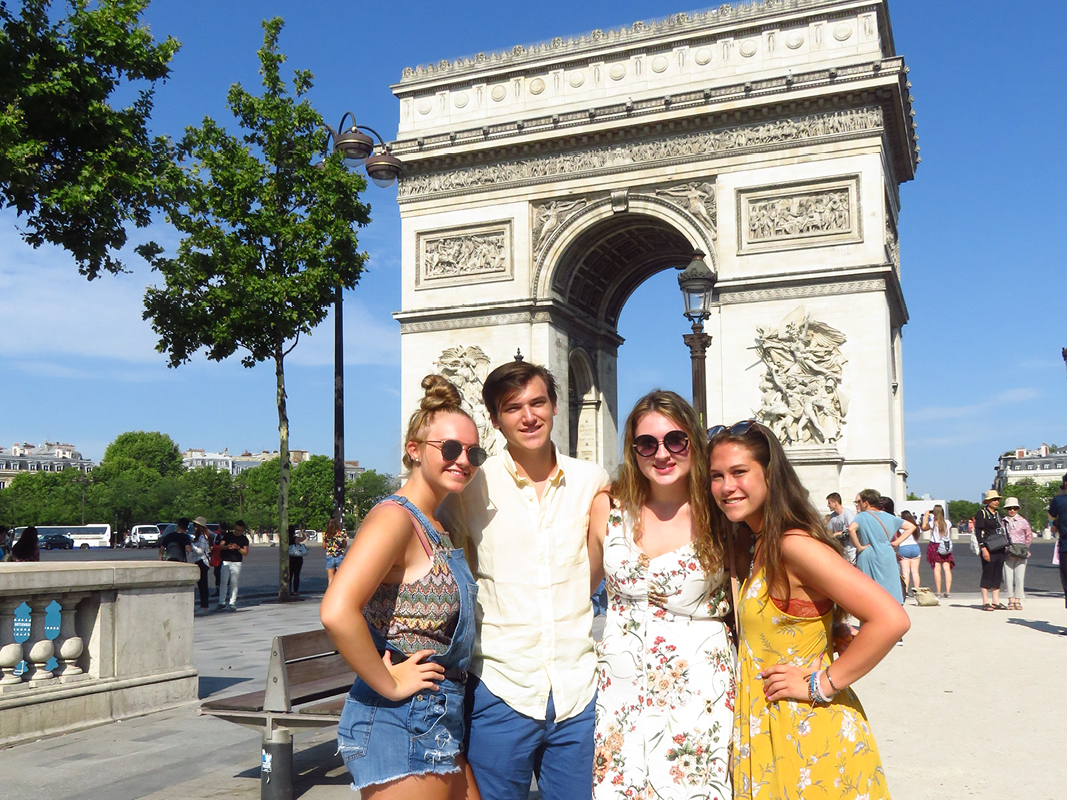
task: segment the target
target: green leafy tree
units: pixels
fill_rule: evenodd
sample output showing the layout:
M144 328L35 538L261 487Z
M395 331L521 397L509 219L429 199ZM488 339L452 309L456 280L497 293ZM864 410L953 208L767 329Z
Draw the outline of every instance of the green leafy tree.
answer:
M323 455L314 455L294 468L292 478L291 497L298 506L293 515L293 519L298 522L299 527L323 531L332 513L333 503L333 459Z
M1035 533L1042 531L1048 523L1048 518L1047 514L1050 500L1058 491L1058 486L1054 484L1038 484L1031 478L1025 478L1016 483L1012 483L1005 486L999 493L1004 497L1014 496L1019 500L1020 506L1019 513L1027 519Z
M134 465L139 465L154 472L161 477L180 474L183 470L182 455L177 445L169 435L159 432L131 431L119 435L106 449L101 464L103 468L122 470Z
M178 367L203 347L211 360L222 360L241 350L245 367L270 360L275 367L280 457L278 508L280 598L288 598L287 526L290 481L289 438L284 362L302 333L308 333L327 317L338 286L355 287L367 256L359 251L355 227L369 223L369 207L358 200L365 180L345 169L338 154L320 161L327 140L322 118L304 97L313 85L310 71L295 70L291 97L279 71L286 57L277 50L282 19L264 21L264 45L259 51L264 94L257 97L235 83L228 93L228 106L245 132L239 139L207 117L200 128L188 128L177 152L184 179L167 201L167 217L182 235L175 258L167 257L155 242L136 248L164 278L165 286L147 290L145 315L160 338L158 349L168 354L170 367Z
M908 501L919 501L923 499L920 496L912 492L908 492L906 499Z
M80 272L94 279L101 271L120 272L124 266L114 255L127 241L127 225L146 226L172 171L171 146L164 137L150 138L145 125L152 111L154 83L168 77L171 59L180 45L172 37L157 43L140 18L149 0L69 0L60 19L50 19L51 0L20 0L17 13L0 2L0 200L24 218L23 238L35 248L47 242L64 248L76 258ZM111 103L116 94L136 97L127 107L116 107Z
M956 524L963 522L975 516L981 508L981 504L976 502L965 500L948 501L948 506L947 513L950 520Z
M236 518L236 501L231 473L209 466L205 466L185 472L179 479L177 496L174 501L176 512L175 516L185 516L192 518L202 515L212 521L221 521L232 523Z
M346 490L346 516L356 519L356 525L360 524L366 515L376 503L391 494L399 487L400 483L396 477L383 473L379 473L374 470L367 470L348 483Z
M280 459L274 458L244 472L234 481L239 488L239 517L244 519L249 529L259 531L276 529L278 514L278 504L280 473Z

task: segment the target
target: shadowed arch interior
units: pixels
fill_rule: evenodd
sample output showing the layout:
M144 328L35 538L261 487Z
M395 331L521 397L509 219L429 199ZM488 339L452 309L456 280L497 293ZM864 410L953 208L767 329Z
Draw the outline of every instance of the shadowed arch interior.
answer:
M685 235L665 221L644 214L620 213L600 222L578 236L562 256L552 279L551 290L572 308L586 314L597 322L615 328L626 300L635 289L648 278L664 269L686 265L691 260L694 246Z

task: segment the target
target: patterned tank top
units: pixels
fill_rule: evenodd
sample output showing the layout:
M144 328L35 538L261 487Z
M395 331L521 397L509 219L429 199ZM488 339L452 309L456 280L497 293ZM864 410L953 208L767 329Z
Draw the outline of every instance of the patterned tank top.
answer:
M445 557L445 549L452 550L449 534L438 531L442 544L438 547L429 536L424 538L431 545L432 561L430 570L425 576L413 582L397 584L381 584L365 606L363 613L368 625L375 629L391 644L409 656L420 650L429 649L440 655L447 651L458 623L460 608L460 595L459 588Z

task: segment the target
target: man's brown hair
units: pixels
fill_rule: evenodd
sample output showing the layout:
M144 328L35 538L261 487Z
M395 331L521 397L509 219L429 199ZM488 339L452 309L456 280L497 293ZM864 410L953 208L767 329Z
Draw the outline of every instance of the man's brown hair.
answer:
M555 407L557 403L556 381L550 371L545 367L523 361L511 361L496 368L488 375L483 384L482 395L483 401L492 419L496 420L502 403L526 387L534 378L539 377L544 381L551 403Z
M826 499L833 502L838 504L842 504L842 498L840 494L836 492L833 492L828 495Z

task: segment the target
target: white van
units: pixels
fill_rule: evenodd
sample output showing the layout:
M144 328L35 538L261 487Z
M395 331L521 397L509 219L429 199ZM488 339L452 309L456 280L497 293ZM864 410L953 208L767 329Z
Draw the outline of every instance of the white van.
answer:
M129 542L132 547L151 547L158 546L160 531L156 524L141 524L135 526L131 529Z

